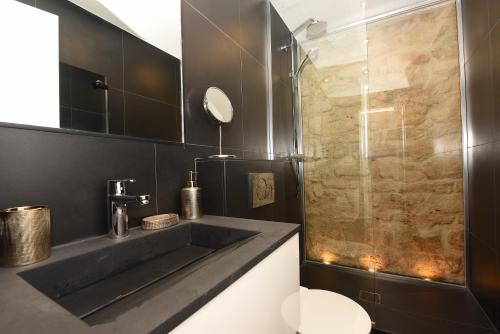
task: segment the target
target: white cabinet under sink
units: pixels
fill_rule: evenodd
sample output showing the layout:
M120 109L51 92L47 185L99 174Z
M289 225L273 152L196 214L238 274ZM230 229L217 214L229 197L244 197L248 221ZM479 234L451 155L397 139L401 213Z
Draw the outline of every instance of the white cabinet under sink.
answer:
M295 334L299 326L300 313L299 296L299 241L298 234L296 234L235 282L172 331L171 334L257 334L275 334L286 333Z

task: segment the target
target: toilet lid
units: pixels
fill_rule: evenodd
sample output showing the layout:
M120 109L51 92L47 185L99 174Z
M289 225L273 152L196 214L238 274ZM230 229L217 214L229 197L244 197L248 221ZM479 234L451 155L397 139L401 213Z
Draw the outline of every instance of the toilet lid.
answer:
M369 334L371 330L371 321L367 312L358 304L352 300L342 295L330 291L309 289L301 287L300 292L300 299L301 321L299 331L302 334L332 334L336 333L347 334Z

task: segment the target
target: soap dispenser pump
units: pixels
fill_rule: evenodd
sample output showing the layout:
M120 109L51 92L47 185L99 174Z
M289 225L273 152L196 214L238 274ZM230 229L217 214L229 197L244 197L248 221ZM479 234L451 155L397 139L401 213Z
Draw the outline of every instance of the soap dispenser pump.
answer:
M188 220L201 218L203 216L201 208L201 188L197 186L197 172L189 171L187 183L185 187L181 189L181 202L182 216Z

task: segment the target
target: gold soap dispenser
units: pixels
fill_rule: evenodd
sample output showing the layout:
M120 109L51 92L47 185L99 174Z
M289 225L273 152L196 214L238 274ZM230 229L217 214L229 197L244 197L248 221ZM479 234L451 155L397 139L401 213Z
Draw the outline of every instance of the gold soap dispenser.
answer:
M197 172L189 171L188 174L188 179L187 183L185 187L181 189L181 203L182 215L184 218L189 220L201 218L203 216L201 206L201 188L197 186Z

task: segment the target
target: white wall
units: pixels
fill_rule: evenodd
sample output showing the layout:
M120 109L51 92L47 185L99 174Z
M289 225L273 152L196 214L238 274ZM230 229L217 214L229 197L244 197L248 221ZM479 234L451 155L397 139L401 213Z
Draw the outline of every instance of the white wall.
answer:
M51 14L23 4L13 0L1 0L0 5L0 34L2 42L2 47L0 51L0 71L1 75L0 86L0 121L4 122L53 127L59 127L59 61L58 38L58 17Z
M289 240L203 307L173 330L171 334L263 334L295 334L299 326L300 321L299 278L299 243L298 234Z
M70 0L70 1L128 32L172 55L182 60L181 11L181 0Z

